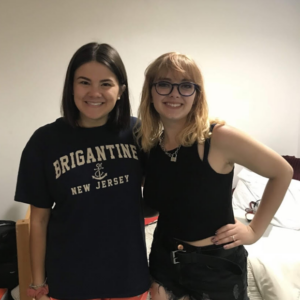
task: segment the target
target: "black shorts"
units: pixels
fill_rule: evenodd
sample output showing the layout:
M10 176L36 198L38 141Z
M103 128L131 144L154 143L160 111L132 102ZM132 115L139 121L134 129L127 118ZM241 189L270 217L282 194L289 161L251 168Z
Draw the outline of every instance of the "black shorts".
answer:
M157 238L157 233L153 241L149 261L150 271L153 281L164 287L171 300L176 300L188 295L190 299L205 300L249 300L247 293L247 252L243 246L239 246L228 250L224 250L222 245L218 246L214 245L202 247L195 247L177 240L171 238L161 237ZM183 251L176 251L182 247L178 245L183 245Z

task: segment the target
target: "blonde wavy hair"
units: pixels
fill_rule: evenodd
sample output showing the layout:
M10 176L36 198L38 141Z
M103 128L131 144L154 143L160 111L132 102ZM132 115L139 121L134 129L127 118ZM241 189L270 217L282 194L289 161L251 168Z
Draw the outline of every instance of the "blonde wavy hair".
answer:
M200 90L196 89L194 102L191 110L187 116L186 124L177 137L177 141L184 146L190 146L196 142L202 143L211 136L210 129L210 123L225 123L216 119L209 119L208 114L208 107L205 94L202 75L194 60L187 56L176 52L171 52L162 55L149 65L145 71L145 79L142 91L141 101L138 113L138 117L141 121L141 125L137 130L137 137L140 142L142 149L146 152L148 152L159 142L160 136L163 130L163 125L158 114L153 105L151 92L153 84L158 77L163 77L170 71L180 74L189 79L200 86Z

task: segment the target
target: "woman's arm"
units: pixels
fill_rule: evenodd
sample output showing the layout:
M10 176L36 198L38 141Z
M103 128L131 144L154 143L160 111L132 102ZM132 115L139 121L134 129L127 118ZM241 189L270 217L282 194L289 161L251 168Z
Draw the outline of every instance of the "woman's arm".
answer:
M243 244L251 244L257 241L263 234L279 207L285 195L293 175L293 169L279 154L238 130L225 125L216 127L213 132L212 145L224 158L225 162L231 165L235 163L242 165L256 173L269 179L264 192L258 209L254 217L248 227L239 222L233 225L226 225L218 230L214 241L220 244L232 242L232 235L237 241L226 246L227 249Z
M31 204L30 227L30 254L31 258L32 280L32 284L37 286L42 285L45 281L45 262L46 244L47 228L49 220L50 214L50 209L38 208L32 205Z

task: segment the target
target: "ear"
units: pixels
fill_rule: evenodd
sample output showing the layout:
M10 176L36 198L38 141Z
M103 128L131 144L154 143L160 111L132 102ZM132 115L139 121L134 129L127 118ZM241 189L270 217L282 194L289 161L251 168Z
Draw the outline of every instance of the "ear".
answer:
M122 85L120 88L119 94L117 99L120 100L121 97L123 93L126 89L126 85Z

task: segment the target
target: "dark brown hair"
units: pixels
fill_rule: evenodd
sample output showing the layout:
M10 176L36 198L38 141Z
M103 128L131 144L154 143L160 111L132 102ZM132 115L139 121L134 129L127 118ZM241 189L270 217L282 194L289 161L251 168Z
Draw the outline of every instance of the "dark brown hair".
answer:
M81 66L86 63L93 61L103 64L113 72L117 78L120 87L123 85L127 86L125 90L122 94L120 100L116 102L115 106L108 116L108 124L116 130L120 130L129 127L130 123L130 117L131 111L129 98L127 74L123 63L120 56L116 50L108 44L88 43L77 50L71 59L67 71L63 91L61 110L63 116L67 123L74 127L78 125L79 111L74 102L73 91L73 84L75 71Z

